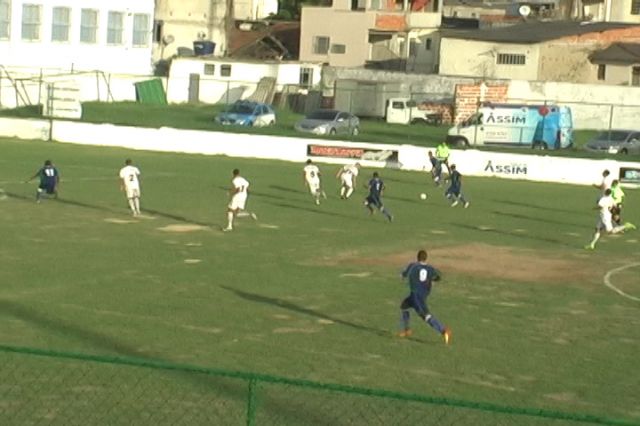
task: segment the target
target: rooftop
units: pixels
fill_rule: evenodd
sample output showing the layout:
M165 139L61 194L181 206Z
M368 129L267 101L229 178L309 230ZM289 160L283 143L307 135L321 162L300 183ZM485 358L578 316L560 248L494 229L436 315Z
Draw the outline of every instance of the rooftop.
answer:
M566 37L599 32L636 27L640 30L640 25L634 24L611 22L586 22L564 21L533 21L506 27L497 27L475 30L463 30L455 29L443 30L443 37L447 38L451 38L504 43L527 44L543 42Z
M613 63L626 64L636 64L640 63L640 43L624 43L620 42L611 44L609 47L595 52L589 57L590 61L595 64L609 64Z

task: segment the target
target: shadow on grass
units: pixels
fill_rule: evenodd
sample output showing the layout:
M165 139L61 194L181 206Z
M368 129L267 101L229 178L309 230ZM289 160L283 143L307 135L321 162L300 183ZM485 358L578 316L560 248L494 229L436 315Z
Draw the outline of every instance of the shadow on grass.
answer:
M495 234L500 235L532 240L545 242L569 247L573 246L565 241L563 241L551 238L541 237L534 235L525 234L521 233L511 232L501 229L481 229L476 226L460 223L450 223L453 225L462 228L484 233L491 233Z
M54 202L93 210L103 212L107 212L118 215L129 214L128 210L120 210L108 207L109 206L99 206L63 198L57 198L55 199L49 199L44 202ZM191 220L183 216L173 214L145 208L142 212L146 213L150 213L160 217L174 220L185 223L209 227L210 226L216 226L218 225ZM7 196L25 201L34 202L34 198L14 193L4 192Z
M289 187L285 187L277 185L270 185L269 187L277 190L282 191L293 193L301 194L305 194L309 191L304 191L296 189L294 189Z
M518 202L510 200L492 199L491 201L493 202L510 205L514 206L530 208L548 211L553 211L572 214L575 215L576 211L574 210L558 208L554 207L537 205L528 203Z
M279 207L297 210L303 211L326 216L339 217L351 220L359 220L362 218L359 218L339 213L322 210L322 206L317 206L309 207L279 202L274 202L267 200L264 201L267 203ZM269 198L274 198L278 199L280 198L267 196Z
M559 225L583 228L583 226L574 224L576 223L565 221L560 221L546 218L531 216L515 213L496 211L492 211L492 213L501 216L527 220L537 222L549 224L555 224Z
M355 329L359 331L365 331L380 336L388 337L389 333L386 331L347 321L337 318L331 316L315 310L308 308L280 299L243 291L241 290L224 286L219 286L222 288L246 300L259 303L273 306L298 313L329 321Z

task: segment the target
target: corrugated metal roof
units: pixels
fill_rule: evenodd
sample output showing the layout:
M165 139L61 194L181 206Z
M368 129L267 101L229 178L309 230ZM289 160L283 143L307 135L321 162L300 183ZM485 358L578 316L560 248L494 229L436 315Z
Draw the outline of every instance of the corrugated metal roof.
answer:
M590 61L595 64L610 64L614 63L625 64L640 64L640 43L624 43L620 42L611 44L609 47L595 52L589 57Z

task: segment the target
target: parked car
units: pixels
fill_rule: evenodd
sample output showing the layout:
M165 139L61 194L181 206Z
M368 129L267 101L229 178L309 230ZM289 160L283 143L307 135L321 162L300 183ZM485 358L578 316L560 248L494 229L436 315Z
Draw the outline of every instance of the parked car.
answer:
M610 130L601 132L586 143L585 148L590 151L601 152L605 152L613 154L640 154L640 131L636 130Z
M316 110L305 118L294 125L294 127L297 131L311 133L319 135L330 134L328 135L345 134L355 135L359 134L359 118L349 113L335 110Z
M215 118L215 122L225 125L262 126L270 126L275 125L276 119L275 112L271 106L263 103L241 100L232 104L229 109L218 114Z

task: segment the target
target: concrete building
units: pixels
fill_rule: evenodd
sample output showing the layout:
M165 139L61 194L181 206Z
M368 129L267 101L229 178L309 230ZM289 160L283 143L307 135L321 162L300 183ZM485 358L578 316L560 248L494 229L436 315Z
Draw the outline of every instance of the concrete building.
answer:
M577 17L588 19L595 21L614 22L640 23L640 0L582 0L581 3L582 6L579 11L581 16Z
M25 69L35 69L50 68L70 71L95 70L128 74L147 74L151 72L152 29L154 10L154 0L142 0L134 2L126 0L37 0L0 0L0 65L7 67L21 67Z
M569 21L554 21L552 22L530 22L508 27L468 31L460 30L443 30L440 54L440 73L445 75L468 76L480 78L488 78L585 83L607 83L598 77L598 64L589 63L589 56L593 53L608 47L614 42L633 43L640 43L640 25L617 23L584 23Z
M428 73L437 71L439 44L439 29L441 22L442 0L406 0L402 1L386 0L334 0L331 7L303 6L301 16L300 61L323 62L333 66L352 67L368 66L373 68L402 70Z
M640 86L640 43L614 43L605 49L594 52L589 58L591 63L597 66L597 80L602 83L607 84L619 85Z

